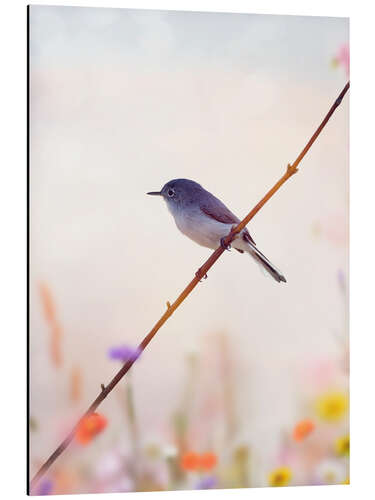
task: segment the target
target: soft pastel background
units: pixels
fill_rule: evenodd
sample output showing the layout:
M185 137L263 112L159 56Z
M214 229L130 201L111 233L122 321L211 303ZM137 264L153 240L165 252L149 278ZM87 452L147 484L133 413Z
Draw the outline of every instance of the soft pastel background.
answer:
M136 346L211 252L180 235L162 200L145 196L174 177L192 178L220 197L240 217L244 216L296 157L348 79L348 19L32 6L30 10L30 363L30 470L33 474L120 366L107 354L111 347L125 345ZM82 492L340 483L348 480L347 450L343 444L348 434L348 341L347 318L348 239L348 103L347 96L295 175L251 222L250 230L260 249L283 271L289 283L281 286L264 276L250 259L235 252L224 254L203 282L170 319L132 369L131 373L98 409L108 425L85 444L78 440L60 457L36 493L75 493ZM190 453L210 453L211 461L205 467L196 465ZM314 430L301 433L300 421Z

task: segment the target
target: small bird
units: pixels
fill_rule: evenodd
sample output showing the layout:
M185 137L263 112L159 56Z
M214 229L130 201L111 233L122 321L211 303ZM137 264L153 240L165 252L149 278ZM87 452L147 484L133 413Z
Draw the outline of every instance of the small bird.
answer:
M225 245L224 239L240 221L221 201L196 182L186 179L174 179L165 184L160 192L148 192L147 195L163 196L179 230L185 235L200 245L208 248L215 249L220 245L229 250ZM231 245L240 253L248 252L277 282L286 282L285 278L276 268L258 249L247 228L245 228L236 236Z

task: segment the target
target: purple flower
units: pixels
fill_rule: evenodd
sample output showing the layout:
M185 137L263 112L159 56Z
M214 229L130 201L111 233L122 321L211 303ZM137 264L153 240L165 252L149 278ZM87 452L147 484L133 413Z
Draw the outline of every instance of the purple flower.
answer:
M339 269L337 275L339 286L342 292L345 293L346 291L346 278L345 274L343 270Z
M49 479L45 479L40 485L36 493L36 495L48 495L52 492L53 488L53 482Z
M214 476L205 476L207 477L202 477L198 482L195 487L197 489L209 489L214 488L216 487L218 482L216 477Z
M126 345L119 346L110 348L108 354L110 358L114 360L118 360L123 362L130 361L135 361L141 356L142 350L138 347L134 347Z

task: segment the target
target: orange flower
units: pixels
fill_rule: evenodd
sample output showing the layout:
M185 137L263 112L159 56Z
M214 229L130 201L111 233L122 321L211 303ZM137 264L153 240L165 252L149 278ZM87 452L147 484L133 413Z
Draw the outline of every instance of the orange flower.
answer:
M57 367L61 366L62 362L61 342L62 334L62 329L56 315L56 309L53 297L51 292L47 284L43 282L39 284L39 290L45 318L50 328L50 353L52 361Z
M104 416L97 413L93 413L83 418L83 419L79 424L75 436L79 443L84 445L88 443L107 426L107 420Z
M208 471L215 467L217 463L217 457L214 453L210 452L206 452L200 456L199 464L201 469L205 471Z
M195 470L199 468L200 458L200 457L197 453L193 452L186 452L182 457L180 463L182 469L189 471Z
M293 431L293 437L295 441L299 442L306 438L306 437L314 431L315 427L315 425L313 421L309 419L304 419L297 423Z
M46 283L43 282L39 284L39 288L43 309L45 317L48 323L53 323L56 319L55 304L50 290Z
M193 452L186 452L182 457L180 462L181 468L188 471L199 470L208 471L215 467L217 463L217 456L211 452L207 452L200 455L200 454Z
M51 327L51 335L50 350L51 358L55 366L61 366L62 362L61 341L62 334L62 330L59 324L56 321Z
M70 398L73 402L77 402L81 399L82 391L82 374L80 369L79 366L74 366L72 369L71 373L70 384Z

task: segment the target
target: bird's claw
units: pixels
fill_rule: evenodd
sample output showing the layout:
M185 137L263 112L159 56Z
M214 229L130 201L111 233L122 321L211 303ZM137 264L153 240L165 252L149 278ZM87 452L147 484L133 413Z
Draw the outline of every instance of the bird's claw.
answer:
M225 237L222 237L220 240L220 244L223 249L226 250L230 251L231 247L231 245L230 244L226 245L225 242Z

